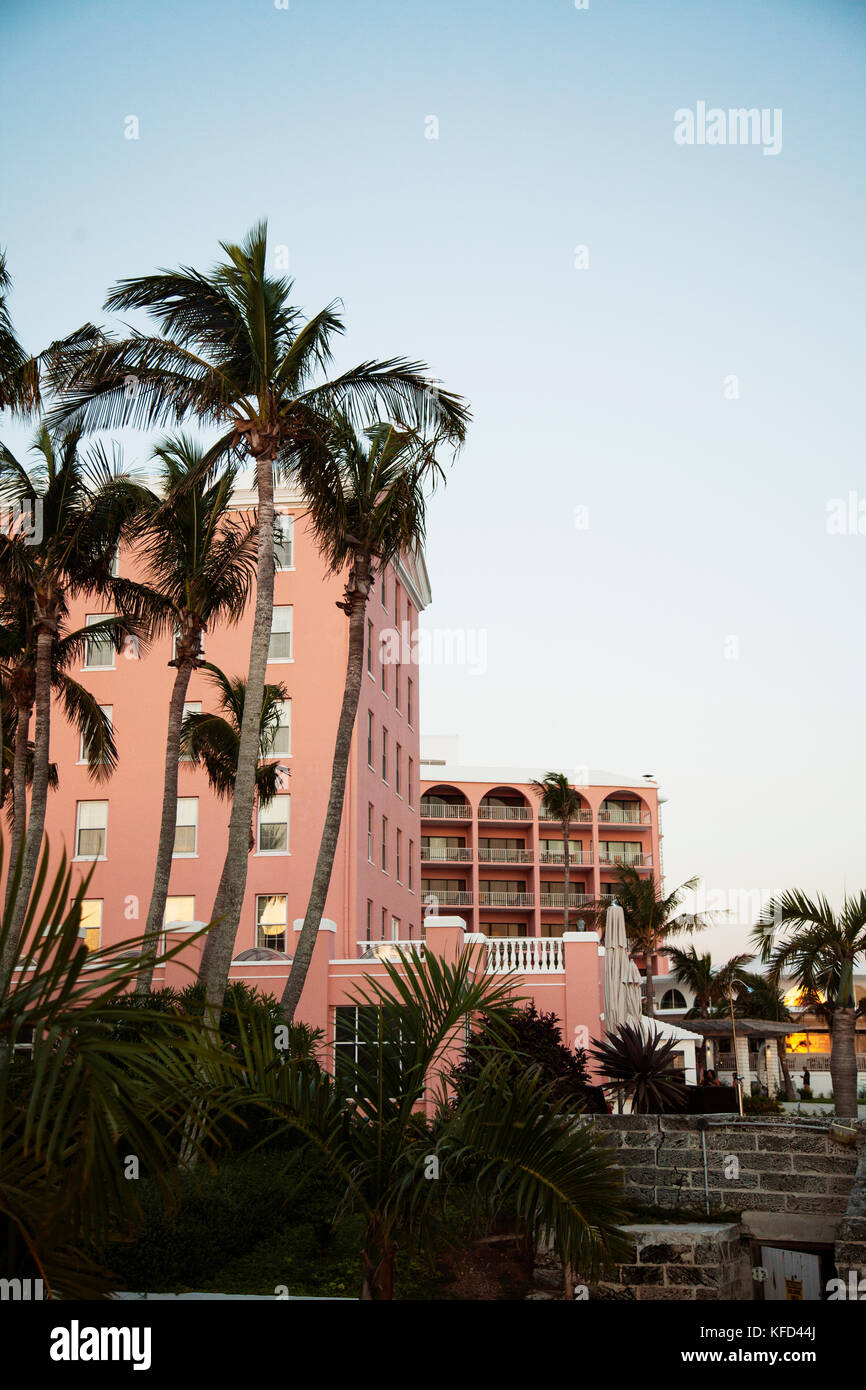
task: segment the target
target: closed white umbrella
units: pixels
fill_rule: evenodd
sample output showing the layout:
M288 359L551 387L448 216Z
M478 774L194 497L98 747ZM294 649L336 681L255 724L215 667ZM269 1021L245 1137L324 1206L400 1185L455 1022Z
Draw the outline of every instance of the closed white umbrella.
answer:
M624 914L620 906L614 902L606 913L604 935L605 956L604 963L604 1001L605 1029L608 1034L614 1034L620 1025L630 1019L631 1013L628 985L628 973L629 959Z
M629 1022L638 1022L642 1016L642 979L639 971L633 960L629 957L625 986L627 1002L627 1014Z

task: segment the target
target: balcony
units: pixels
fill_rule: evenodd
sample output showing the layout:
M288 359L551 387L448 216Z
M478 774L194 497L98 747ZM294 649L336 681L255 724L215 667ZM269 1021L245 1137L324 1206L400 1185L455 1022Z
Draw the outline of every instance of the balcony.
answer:
M473 892L466 890L438 890L430 888L423 890L423 901L425 906L431 905L469 907L473 905Z
M539 904L541 908L554 908L565 909L565 893L547 893L541 892L539 896ZM596 904L597 900L592 894L580 893L569 893L569 907L585 907Z
M479 907L496 908L521 908L534 906L534 893L520 892L509 892L482 891L478 893Z
M497 975L513 973L526 974L551 974L564 972L564 946L562 940L557 938L496 938L489 941L487 947L487 973Z
M577 866L584 865L591 865L593 861L593 852L591 848L582 849L574 848L569 850L569 864ZM565 862L564 854L549 851L545 851L539 854L539 862L543 865L553 865L559 867L563 866Z
M628 853L620 854L603 850L599 850L599 866L614 866L627 865L639 869L647 869L652 867L653 859L652 854Z
M592 813L590 809L585 809L581 808L570 817L570 823L591 823L592 819ZM549 823L562 824L559 819L540 810L538 817L540 823Z
M523 806L498 806L490 805L486 806L480 805L478 809L478 821L532 821L532 814L530 808Z
M435 820L452 820L467 821L471 820L471 809L466 803L457 803L435 802L421 798L421 818Z
M490 847L481 847L477 850L479 863L529 864L534 861L534 851L529 849Z
M422 847L420 853L421 863L472 863L473 852L471 847Z
M620 808L612 807L599 809L597 820L601 823L639 825L651 825L651 813L643 807L637 806L633 808Z

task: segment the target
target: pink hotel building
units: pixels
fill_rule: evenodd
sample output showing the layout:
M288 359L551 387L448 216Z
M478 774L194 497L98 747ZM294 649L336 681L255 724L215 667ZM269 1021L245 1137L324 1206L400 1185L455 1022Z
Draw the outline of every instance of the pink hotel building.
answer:
M580 906L609 891L622 858L648 872L661 861L655 784L613 779L580 787L581 809L571 831L573 929L563 938L562 837L558 825L544 821L528 784L531 775L422 764L419 739L419 674L416 653L404 644L401 663L381 659L383 644L393 654L395 630L414 632L431 595L423 556L388 566L368 604L366 667L349 770L343 823L325 915L299 1013L333 1042L337 1016L366 975L383 975L381 956L399 960L402 942L451 954L466 937L476 940L487 971L512 974L518 991L562 1017L565 1036L582 1043L602 1029L602 946L580 919ZM282 789L269 806L257 808L244 907L230 976L279 994L288 973L294 935L304 915L325 811L348 639L340 579L327 575L304 518L302 500L278 488L278 544L269 679L288 690L274 756L282 768ZM166 638L139 652L131 642L121 654L94 642L78 674L113 720L120 765L107 782L92 780L76 737L58 706L53 710L52 752L61 785L50 797L46 827L54 857L64 847L80 874L90 873L82 928L90 945L130 939L144 929L160 821L164 746L172 681L171 640ZM185 938L209 919L225 852L230 807L211 793L204 770L180 762L176 842L166 914L167 938ZM252 610L238 625L206 634L204 657L232 677L246 671ZM201 943L190 942L187 952L157 971L154 986L185 983L196 966ZM190 684L188 709L214 709L214 690L205 672L196 672ZM70 612L70 625L83 625L100 611L93 602L81 601ZM134 554L119 554L119 572L138 578ZM239 489L235 501L242 510L254 506L253 494Z

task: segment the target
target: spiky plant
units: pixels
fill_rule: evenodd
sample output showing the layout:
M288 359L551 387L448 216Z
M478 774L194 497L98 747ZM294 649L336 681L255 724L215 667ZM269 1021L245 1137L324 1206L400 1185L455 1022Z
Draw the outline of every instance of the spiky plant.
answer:
M683 1108L686 1100L683 1075L673 1066L674 1042L663 1038L650 1024L645 1033L641 1025L622 1023L614 1034L608 1034L606 1041L593 1040L591 1051L610 1087L615 1089L622 1097L631 1101L632 1112L638 1114L662 1113Z

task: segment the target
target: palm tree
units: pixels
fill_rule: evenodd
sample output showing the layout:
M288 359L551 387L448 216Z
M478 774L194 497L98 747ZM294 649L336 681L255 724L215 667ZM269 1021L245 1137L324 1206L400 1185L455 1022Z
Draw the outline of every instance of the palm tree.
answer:
M307 322L289 300L293 282L267 273L267 229L265 222L253 227L242 245L220 243L225 258L208 275L187 267L121 282L108 296L105 307L115 311L146 310L157 322L160 332L68 348L53 368L52 380L63 396L59 415L79 418L90 428L153 424L192 415L224 431L207 455L214 462L230 451L254 463L258 500L258 553L256 595L245 708L229 834L221 927L209 1002L214 1010L221 1000L246 890L248 829L252 815L259 744L258 718L265 681L273 604L274 572L274 470L293 471L304 489L318 482L333 412L342 409L356 422L379 415L423 429L433 426L459 445L464 436L468 413L460 398L438 387L432 391L424 364L398 359L365 362L329 380L319 379L332 360L332 343L344 327L336 305L330 305Z
M784 993L777 985L773 985L763 973L742 971L733 986L733 1013L737 1016L781 1022L791 1021L792 1015L785 1002ZM793 1101L797 1099L788 1063L785 1038L781 1036L775 1039L778 1060L787 1099Z
M732 990L737 983L745 978L744 965L753 958L747 954L736 955L722 966L714 968L710 952L699 955L692 943L686 951L668 946L667 953L671 965L673 978L692 992L694 1003L684 1017L707 1019L729 1000ZM703 1039L698 1049L701 1071L706 1070L706 1039Z
M21 926L40 853L49 784L50 717L52 682L86 643L101 635L119 644L131 629L127 620L114 617L84 632L63 633L70 600L85 594L113 603L134 625L144 598L143 587L112 576L112 558L140 503L143 491L132 475L124 470L117 450L110 456L100 444L84 455L79 449L80 430L72 428L54 437L44 424L38 429L32 449L38 461L27 470L7 447L0 445L0 498L30 505L41 512L40 534L34 539L18 534L0 534L0 568L6 616L12 611L25 620L23 640L24 659L19 668L20 685L16 685L19 751L25 750L31 710L35 710L33 769L29 816L25 833L22 795L18 828L21 860L13 922ZM99 708L81 687L61 676L68 711ZM24 790L23 773L16 774L15 787L19 796ZM7 962L0 961L0 991L5 983Z
M834 912L825 896L810 897L800 890L790 890L774 897L766 906L752 934L763 963L769 966L767 977L772 985L778 985L783 975L792 977L807 997L823 994L832 1013L830 1069L837 1117L857 1118L857 1067L855 1043L857 1004L854 989L854 972L858 957L866 951L866 891L853 898L846 895L839 912Z
M530 784L541 797L541 811L550 818L558 821L561 827L563 839L564 871L564 931L568 931L569 917L570 858L569 845L569 823L576 819L580 806L580 796L570 784L565 773L547 772L542 780L533 780Z
M8 271L5 252L0 250L0 410L8 409L15 414L26 414L38 406L39 396L38 366L34 359L30 358L20 343L15 332L7 302L8 293L11 288L11 278Z
M181 730L181 748L183 756L204 767L210 786L219 799L230 800L234 793L238 754L246 694L246 682L241 678L230 678L213 663L201 662L201 667L208 675L217 692L217 712L191 712L185 716ZM282 705L290 696L284 683L265 684L260 719L260 759L256 771L256 799L259 805L267 805L279 791L284 770L277 761L273 761L275 743L280 728ZM202 984L209 974L213 934L211 930L205 939L198 979ZM220 920L226 869L225 865L214 903L213 920ZM253 850L255 842L251 824L248 849Z
M444 1054L465 1036L467 1022L482 1012L488 1017L514 1010L509 985L477 968L476 949L469 947L453 963L412 952L397 966L382 962L388 978L371 979L357 992L344 1047L337 1038L334 1082L304 1066L274 1060L273 1030L262 1024L256 1037L244 1029L242 1064L285 1127L311 1145L346 1189L343 1213L361 1211L366 1234L361 1255L361 1299L384 1300L393 1298L398 1247L427 1242L434 1221L460 1186L479 1223L510 1203L532 1239L551 1238L565 1264L587 1276L625 1254L619 1226L628 1216L620 1175L608 1150L596 1142L589 1127L575 1125L573 1099L556 1097L534 1067L514 1068L514 1055L505 1049L484 1063L475 1086L455 1100ZM434 1097L432 1117L420 1106L425 1097Z
M166 1206L175 1207L179 1193L176 1156L191 1104L200 1118L197 1145L211 1145L246 1080L230 1052L213 1050L195 1021L173 1016L171 1041L128 1038L128 991L134 982L138 958L131 940L92 952L80 938L81 903L88 889L86 880L73 892L65 857L51 875L47 850L42 855L36 882L45 890L30 914L23 938L6 912L0 919L0 951L14 940L11 987L0 998L0 1268L3 1278L40 1278L47 1296L77 1299L104 1297L112 1277L94 1261L92 1249L108 1237L129 1239L144 1223L135 1181L129 1181L122 1155L135 1154ZM141 1009L136 1022L158 1028L165 1016ZM172 959L181 945L160 958Z
M669 938L704 928L710 924L704 916L697 914L683 914L675 915L686 893L695 889L699 881L697 877L689 879L664 896L660 896L653 873L643 876L633 865L623 864L619 866L619 878L614 888L614 894L623 910L629 944L633 953L642 955L645 960L645 1012L651 1017L655 1011L653 988L653 956L664 949Z
M436 455L436 440L427 441L415 432L377 423L359 436L349 419L341 418L332 433L330 465L311 480L307 492L310 522L330 574L347 573L342 607L348 618L348 651L342 705L337 728L328 803L309 899L281 1002L288 1020L292 1019L304 985L326 901L341 823L348 765L357 713L363 668L367 604L375 575L402 553L412 553L423 545L426 519L425 486L442 474Z
M142 945L142 964L136 993L147 994L152 985L154 952L163 924L176 830L178 773L183 715L190 678L201 664L203 635L214 626L237 624L246 609L255 573L255 526L230 513L235 471L229 467L214 481L208 481L201 447L182 434L161 444L154 452L160 466L158 489L141 508L142 541L140 547L147 582L160 596L158 621L175 629L174 652L168 665L175 668L167 728L161 821L152 892Z

